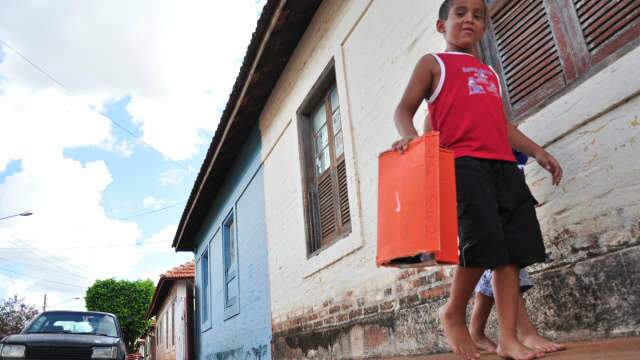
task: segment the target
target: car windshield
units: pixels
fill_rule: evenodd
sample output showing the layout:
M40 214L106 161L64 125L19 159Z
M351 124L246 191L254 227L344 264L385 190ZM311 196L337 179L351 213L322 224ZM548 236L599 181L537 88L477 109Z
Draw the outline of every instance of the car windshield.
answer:
M69 312L56 312L54 313L44 313L34 320L25 332L29 334L40 333L59 333L82 334L88 334L114 337L118 337L117 329L115 321L113 317L108 315L91 313Z

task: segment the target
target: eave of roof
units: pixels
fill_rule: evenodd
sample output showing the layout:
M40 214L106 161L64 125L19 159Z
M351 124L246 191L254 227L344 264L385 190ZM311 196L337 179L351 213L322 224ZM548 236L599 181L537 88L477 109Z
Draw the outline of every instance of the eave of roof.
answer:
M146 318L149 319L157 314L170 289L175 281L185 280L186 281L193 280L195 276L195 265L193 260L182 265L173 268L160 276L160 278L156 287L149 307L146 314Z
M176 251L193 251L195 237L212 203L253 127L258 123L259 116L276 84L318 8L323 0L268 0L264 7L245 55L244 60L230 96L187 202L172 244Z

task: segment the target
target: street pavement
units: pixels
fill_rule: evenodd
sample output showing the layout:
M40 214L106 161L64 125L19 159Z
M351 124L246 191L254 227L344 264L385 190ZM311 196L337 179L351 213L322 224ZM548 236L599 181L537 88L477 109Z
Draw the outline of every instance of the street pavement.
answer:
M579 343L567 343L568 349L565 351L546 355L544 359L561 360L640 360L640 338L637 337L633 338L625 338ZM383 360L455 360L460 358L452 354L444 354L440 355L385 358ZM481 357L481 360L504 360L495 354L486 354Z

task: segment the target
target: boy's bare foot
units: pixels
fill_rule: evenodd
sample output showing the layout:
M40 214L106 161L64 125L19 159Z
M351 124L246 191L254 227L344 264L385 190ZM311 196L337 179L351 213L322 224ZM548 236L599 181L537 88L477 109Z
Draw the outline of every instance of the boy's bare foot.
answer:
M522 338L522 343L526 346L534 350L539 351L544 351L545 353L549 353L561 351L566 350L566 345L562 344L555 343L537 334L531 334L533 335L526 336Z
M470 335L477 348L482 351L490 353L496 353L497 349L497 345L487 337L484 333L480 334L476 334L472 332L471 331Z
M439 309L439 316L442 323L447 341L453 352L465 360L475 360L480 358L480 354L470 335L466 325L466 320L464 315L452 314L447 311L447 304Z
M514 340L515 341L501 341L497 348L497 354L504 358L518 360L531 360L540 358L544 357L544 351L539 351L531 349L527 347L523 344L519 342Z

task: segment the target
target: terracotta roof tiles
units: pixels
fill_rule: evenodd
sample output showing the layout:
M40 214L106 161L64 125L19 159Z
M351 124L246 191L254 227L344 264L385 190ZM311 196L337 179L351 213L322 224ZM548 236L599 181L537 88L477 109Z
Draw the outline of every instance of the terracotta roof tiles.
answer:
M174 279L195 278L195 264L194 259L184 264L177 266L161 275L159 277L166 279Z

